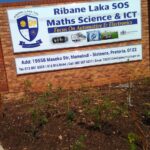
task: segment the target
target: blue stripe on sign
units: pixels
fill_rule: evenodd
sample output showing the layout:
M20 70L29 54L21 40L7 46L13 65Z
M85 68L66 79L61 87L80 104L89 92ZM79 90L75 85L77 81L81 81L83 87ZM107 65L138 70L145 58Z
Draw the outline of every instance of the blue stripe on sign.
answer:
M116 21L107 22L99 23L89 24L79 25L65 26L52 28L48 28L48 33L56 33L65 32L76 31L83 30L92 29L105 28L112 27L121 26L132 25L137 24L138 20L137 22L137 19L132 19L128 20L124 20ZM57 30L57 31L54 30L58 29Z
M28 1L32 1L30 0L0 0L0 3L8 3L19 2Z

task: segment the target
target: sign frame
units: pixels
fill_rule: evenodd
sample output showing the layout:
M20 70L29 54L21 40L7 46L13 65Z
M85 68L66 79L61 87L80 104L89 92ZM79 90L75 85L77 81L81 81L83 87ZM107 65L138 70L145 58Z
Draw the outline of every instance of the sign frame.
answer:
M97 17L98 12L101 12L102 15L106 15L111 6L115 3L119 5L125 1L121 0L114 1L89 2L73 3L67 3L63 5L55 5L29 8L9 9L7 11L10 28L12 41L13 45L13 49L14 53L21 53L51 50L69 48L95 45L126 41L142 39L142 27L141 4L141 0L135 0L132 1L128 0L126 1L129 5L132 3L132 7L136 10L135 6L133 6L134 1L138 2L138 8L137 13L128 12L130 19L125 20L118 19L114 19L118 12L121 12L121 16L128 13L124 12L128 8L120 10L111 10L114 16L107 15L107 21L97 22L92 24L91 27L95 27L95 28L86 30L76 30L76 28L85 27L90 25L89 23L79 24L72 24L68 26L64 25L56 25L54 26L52 21L49 23L50 19L55 17L57 17L53 14L52 17L46 16L47 20L43 21L41 15L42 17L42 10L48 10L54 13L54 9L62 9L64 7L69 9L71 7L77 8L80 6L80 8L83 12L79 12L83 15L85 10L88 11L88 15L93 18L91 19L99 18L103 18L104 16ZM19 32L20 29L23 34L29 38L30 34L31 28L24 28L23 22L18 22L23 25L18 29L16 20L26 16L25 20L29 20L34 23L34 20L30 20L27 15L31 15L39 19L39 31L35 39L31 41L28 41L23 38ZM109 9L96 11L89 11L89 7L95 5L99 5L99 6L104 3L106 7L108 3ZM66 15L68 18L70 14L62 14L58 16L61 20ZM127 23L132 23L125 26L113 26L113 24L125 24ZM56 27L58 32L61 28L67 31L53 33ZM129 15L137 15L134 19ZM52 27L47 25L42 25L47 23L48 25L52 24ZM77 18L74 19L79 20L79 13ZM37 30L33 29L32 31L33 33ZM71 17L74 17L74 15L71 14ZM35 26L30 26L36 28L36 24ZM81 7L81 6L85 5L85 7ZM130 7L129 10L133 10ZM85 19L87 15L84 15ZM74 31L68 31L69 29ZM96 28L98 26L101 28ZM138 29L135 31L136 27ZM112 20L109 18L113 18ZM126 29L123 28L126 27Z

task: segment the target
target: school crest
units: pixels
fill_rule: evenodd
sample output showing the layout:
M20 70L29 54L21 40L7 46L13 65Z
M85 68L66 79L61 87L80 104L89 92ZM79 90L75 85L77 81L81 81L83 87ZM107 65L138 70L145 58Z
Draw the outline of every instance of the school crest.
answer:
M23 38L27 40L28 41L33 41L36 37L38 33L38 18L36 17L34 17L26 15L22 17L17 19L17 23L19 31Z

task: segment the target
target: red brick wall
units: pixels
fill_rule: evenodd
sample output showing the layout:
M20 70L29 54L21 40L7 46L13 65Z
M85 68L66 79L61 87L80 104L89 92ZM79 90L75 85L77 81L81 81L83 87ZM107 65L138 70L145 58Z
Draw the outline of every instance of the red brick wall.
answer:
M7 91L8 90L7 85L7 81L6 77L4 64L3 59L2 48L1 43L1 39L0 42L0 92L3 91Z
M142 40L137 40L125 42L116 43L100 45L87 47L77 48L80 50L99 48L106 48L131 45L138 44L143 44L143 60L141 61L127 63L123 63L110 65L99 66L75 69L56 71L42 73L38 73L25 75L17 76L15 62L15 58L20 57L24 57L40 55L49 54L56 54L60 52L69 51L74 51L76 48L65 49L60 51L61 50L48 51L38 52L22 54L13 54L13 50L12 45L10 33L6 10L8 8L21 7L27 5L40 5L51 4L61 2L59 3L68 2L76 2L80 0L72 1L74 0L53 0L51 1L45 0L43 1L34 2L18 3L9 5L5 4L6 5L1 5L0 12L0 32L2 39L2 46L4 57L4 61L8 80L9 92L19 92L23 91L23 84L25 80L31 80L33 85L32 85L34 90L41 90L46 87L48 83L52 83L54 88L60 86L64 88L68 88L72 87L76 88L82 86L97 86L110 83L122 82L127 81L129 68L134 68L133 71L138 69L138 73L142 76L150 76L149 71L150 64L149 37L148 9L148 0L142 0Z

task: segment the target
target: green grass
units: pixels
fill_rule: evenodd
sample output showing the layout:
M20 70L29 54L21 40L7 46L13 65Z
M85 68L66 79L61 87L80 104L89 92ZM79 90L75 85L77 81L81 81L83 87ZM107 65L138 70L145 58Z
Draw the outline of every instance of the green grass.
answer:
M103 32L105 33L101 33L101 38L103 39L101 40L106 39L108 38L105 38L105 36L111 36L111 38L109 38L109 39L113 39L118 38L118 32Z

